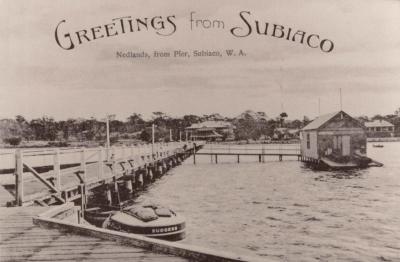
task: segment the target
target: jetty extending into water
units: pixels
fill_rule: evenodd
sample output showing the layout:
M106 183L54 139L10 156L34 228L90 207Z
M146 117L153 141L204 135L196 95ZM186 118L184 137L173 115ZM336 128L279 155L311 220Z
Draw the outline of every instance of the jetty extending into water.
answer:
M105 191L110 205L120 202L119 191L121 187L132 192L153 181L164 174L171 168L178 165L185 159L202 147L202 143L188 142L160 143L127 147L114 147L108 148L99 147L95 148L35 149L18 149L14 152L3 156L3 166L0 173L15 173L15 185L5 185L8 192L15 196L15 200L9 200L7 205L30 205L34 203L44 206L67 203L79 199L90 191L100 188ZM5 199L4 195L0 199Z
M253 156L258 157L258 162L265 162L265 157L277 157L278 161L282 161L284 157L296 157L298 161L301 159L300 144L283 144L286 146L284 147L280 144L262 144L258 146L251 145L247 145L215 144L205 144L199 152L193 152L193 163L196 164L196 156L206 155L211 157L210 158L211 163L218 163L218 156L229 156L236 157L237 163L240 163L240 156Z

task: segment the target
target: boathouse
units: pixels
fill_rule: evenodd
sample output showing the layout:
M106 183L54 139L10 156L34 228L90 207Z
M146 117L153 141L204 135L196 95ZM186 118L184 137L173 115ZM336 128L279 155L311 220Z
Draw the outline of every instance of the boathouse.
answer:
M349 163L355 158L365 156L366 152L366 133L362 124L343 111L340 111L324 115L318 117L302 129L301 134L301 153L303 161L316 162L322 160L326 163L330 163L334 162L339 163Z

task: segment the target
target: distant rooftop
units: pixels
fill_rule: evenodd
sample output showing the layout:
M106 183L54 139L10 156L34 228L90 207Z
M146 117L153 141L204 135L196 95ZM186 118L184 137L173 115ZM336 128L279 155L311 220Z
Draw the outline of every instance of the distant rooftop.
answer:
M375 120L370 122L366 122L363 124L367 127L391 127L395 126L387 121L383 120Z
M257 112L250 110L246 110L246 111L237 116L236 119L247 119L245 118L250 117L256 120L262 120L260 119L268 120L268 116L263 112Z
M227 128L232 127L232 124L228 122L224 121L204 121L204 122L192 124L188 129L192 129L209 128Z

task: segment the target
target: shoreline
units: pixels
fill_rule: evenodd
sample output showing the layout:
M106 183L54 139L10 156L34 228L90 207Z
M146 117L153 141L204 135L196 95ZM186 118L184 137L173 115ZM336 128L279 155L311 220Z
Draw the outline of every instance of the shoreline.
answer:
M240 145L261 144L275 144L279 145L288 144L300 144L300 140L277 140L275 141L236 141L214 142L206 142L206 144L229 145ZM51 145L33 145L35 144L27 145L23 145L14 147L12 146L5 146L0 144L0 150L23 149L34 149L38 148L42 149L61 148L75 148L84 147L88 148L99 147L91 144L86 146L78 145L61 146ZM400 137L387 137L383 138L367 138L367 143L380 142L400 142ZM141 142L143 143L134 143L138 145L148 144L150 143Z
M367 142L400 142L400 137L386 137L384 138L367 138Z

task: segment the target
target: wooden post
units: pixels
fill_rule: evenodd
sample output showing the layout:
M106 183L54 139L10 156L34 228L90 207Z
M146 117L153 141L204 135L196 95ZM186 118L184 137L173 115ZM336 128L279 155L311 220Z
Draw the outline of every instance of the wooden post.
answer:
M86 182L86 161L85 150L86 152L85 148L82 148L81 155L81 163L80 167L82 172L83 172L82 174L82 178L84 181L85 184Z
M59 149L55 149L54 158L53 170L55 179L56 179L55 183L55 187L60 191L61 191L61 177L60 164L59 153Z
M15 193L16 199L16 205L21 206L22 206L23 202L24 193L23 186L23 157L22 150L20 149L18 149L14 152L16 152L15 156L16 160L15 176L16 182L16 195Z
M152 170L150 167L147 167L148 171L147 170L148 178L148 179L150 182L153 181L153 176L154 178Z
M79 191L81 195L80 212L81 210L80 217L83 218L84 216L84 212L86 204L86 194L85 185L83 184L78 185Z
M103 148L101 147L99 147L98 158L98 178L100 179L104 177L104 173L103 160Z
M109 123L110 117L108 114L106 122L106 133L107 139L106 143L107 153L107 160L111 159L110 158L110 127Z
M111 161L115 160L117 158L116 155L116 151L114 146L112 147L111 148Z
M261 162L261 154L259 154L259 162Z
M107 183L106 188L106 197L109 205L112 205L112 196L110 187Z
M144 182L143 175L141 170L139 170L138 173L136 181L137 181L137 186L141 188L144 186Z
M68 191L63 191L63 193L62 193L65 203L69 202L68 201Z
M122 156L122 160L125 160L126 154L125 150L126 152L126 146L124 145L123 144L121 148L122 152L121 154Z
M237 163L240 163L240 155L238 153L237 158Z
M196 150L194 146L193 151L193 163L196 164Z
M134 191L136 187L136 176L134 170L132 170L131 179L130 179L133 192Z
M219 155L215 154L215 162L217 165L218 161L218 156Z
M130 178L128 179L126 179L125 182L125 186L130 194L131 192L132 194L133 190L132 179Z
M130 153L129 160L132 160L134 155L134 148L132 145L130 148Z
M116 177L114 176L113 178L114 188L117 199L117 204L119 205L121 201L120 198L119 189Z
M163 169L162 163L158 165L159 175L162 176L164 174Z
M154 150L155 136L155 126L153 122L152 127L152 149L151 153L152 151L152 157L154 154Z
M262 161L264 164L265 160L265 149L263 143L262 145Z
M81 224L81 210L77 210L77 216L78 224Z
M282 161L282 155L279 155L279 161Z

